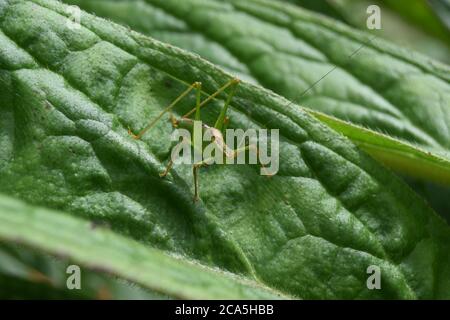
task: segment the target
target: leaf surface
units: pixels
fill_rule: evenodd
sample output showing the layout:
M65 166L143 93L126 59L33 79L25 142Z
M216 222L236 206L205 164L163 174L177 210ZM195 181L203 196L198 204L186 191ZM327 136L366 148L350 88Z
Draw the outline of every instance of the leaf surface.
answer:
M400 161L401 166L415 168L406 172L410 175L449 185L450 145L450 102L449 67L406 49L399 48L371 35L359 32L336 22L282 2L261 0L238 1L186 0L182 6L178 0L117 1L105 0L66 0L98 14L164 41L197 53L240 77L268 88L298 104L343 120L339 127L342 133L354 132L349 137L361 146L364 150L394 169L398 169ZM358 131L358 126L372 130L374 145L358 143L365 137L365 130ZM396 140L395 149L380 149L386 135ZM418 158L416 149L428 159L424 162ZM445 171L437 169L444 163Z
M162 121L140 141L133 140L127 133L128 126L136 132L195 81L203 82L204 98L231 79L230 75L199 57L99 18L82 13L80 29L69 29L67 6L51 0L2 0L0 4L0 77L3 85L0 90L2 118L0 124L0 191L48 208L60 209L95 222L107 222L114 231L152 247L234 273L293 297L318 298L448 298L450 285L449 228L428 206L397 178L347 140L289 101L260 87L244 82L239 86L230 108L231 128L274 128L280 130L280 171L271 179L259 175L259 167L244 165L213 166L201 171L201 201L193 204L191 167L179 165L166 180L158 177L170 155L172 126L169 121ZM382 290L367 290L367 267L378 264L382 271ZM225 96L220 96L201 113L205 121L212 124L224 102ZM181 116L194 105L195 96L190 96L175 112ZM224 12L222 2L201 2L209 10Z
M268 289L246 280L227 273L201 266L193 262L164 254L158 250L147 248L143 245L102 228L93 229L92 223L65 214L31 206L4 196L0 196L0 239L18 243L50 253L57 256L62 256L89 268L113 274L174 298L193 299L277 299L281 296Z

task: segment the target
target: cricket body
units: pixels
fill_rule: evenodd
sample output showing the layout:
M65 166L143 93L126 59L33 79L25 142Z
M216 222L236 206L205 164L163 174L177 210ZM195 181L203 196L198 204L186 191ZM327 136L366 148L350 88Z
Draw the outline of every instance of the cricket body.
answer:
M257 147L251 144L235 149L230 149L225 142L224 135L229 119L226 115L228 108L233 97L240 82L238 78L233 78L211 95L207 97L204 101L201 101L201 94L202 84L199 82L195 82L191 85L167 107L153 120L135 136L131 131L129 132L134 139L140 139L162 118L165 113L169 112L171 121L174 128L182 127L192 129L194 138L198 134L202 134L208 130L212 141L223 154L223 156L229 159L233 159L239 154L248 150L258 151ZM226 100L215 123L212 127L201 122L201 108L209 102L227 89L230 89ZM195 107L179 119L175 118L171 111L176 105L180 101L188 95L192 90L196 90L196 103ZM211 159L204 159L193 163L194 190L194 201L199 201L199 169L210 164ZM166 168L159 176L165 177L173 167L175 159L171 156ZM195 143L194 141L183 141L189 143L195 150L201 152L203 148L202 144ZM201 123L201 126L195 126L196 122ZM189 117L195 113L193 120Z

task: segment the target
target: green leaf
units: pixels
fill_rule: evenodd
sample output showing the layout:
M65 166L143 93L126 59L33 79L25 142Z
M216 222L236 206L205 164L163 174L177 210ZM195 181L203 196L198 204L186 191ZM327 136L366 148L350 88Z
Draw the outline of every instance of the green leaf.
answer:
M450 160L447 158L436 153L434 154L421 148L393 138L387 135L349 123L317 111L311 110L307 110L312 114L335 130L342 133L349 138L356 144L369 153L376 159L387 164L394 169L399 172L412 176L420 177L424 180L431 180L441 184L450 186Z
M306 9L324 14L333 18L339 20L345 21L346 16L344 7L340 2L336 1L330 1L324 0L326 1L308 0L280 0L298 5Z
M450 22L448 18L450 10L450 4L448 0L420 0L412 2L405 0L381 0L383 4L391 8L410 21L418 27L423 29L432 35L444 41L448 47L450 39ZM440 22L437 18L441 18Z
M450 197L450 188L439 185L421 180L405 177L405 181L421 196L426 199L430 206L446 220L449 225L450 223L450 203L448 200Z
M356 28L370 32L404 47L410 48L448 64L450 53L450 35L434 14L427 2L432 2L427 0L417 0L413 1L405 0L380 0L376 1L366 0L348 0L318 1L312 2L323 5L315 5L309 4L310 0L281 0L295 3L307 9L322 13L339 20L343 21ZM370 14L367 13L367 8L372 5L376 5L380 7L381 21L381 29L368 30L367 25L367 21Z
M407 170L410 175L432 179L441 176L442 170L436 170L436 157L445 162L444 184L449 184L447 165L450 161L450 101L449 68L413 52L392 45L378 38L356 31L338 23L286 4L261 0L204 1L188 0L181 6L177 0L116 1L106 0L65 0L95 13L131 27L161 40L195 52L240 77L259 84L311 109L331 115L350 124L340 123L344 133L357 130L352 124L381 133L375 140L383 141L385 134L396 140L395 145L399 147L388 157L377 147L383 142L377 142L373 146L361 145L363 149L393 168L398 169L398 161L392 161L394 152L403 165L421 170ZM431 154L425 162L416 157L417 151L426 157ZM324 76L328 75L309 91L304 92ZM358 134L356 143L365 135L364 131Z
M170 155L172 126L169 121L162 121L140 141L133 140L127 132L128 126L136 132L195 81L202 81L205 97L231 79L230 75L199 57L99 18L82 13L80 29L67 28L69 14L65 5L51 0L0 0L0 81L4 84L0 89L0 151L0 191L45 207L63 210L97 223L107 223L112 230L154 248L149 251L161 256L157 249L233 273L290 296L308 298L450 298L450 231L448 226L415 194L401 181L345 138L321 123L298 106L269 91L245 82L239 86L230 108L230 128L275 128L280 130L280 171L271 179L259 175L259 167L243 165L211 166L201 172L201 202L193 203L191 166L178 165L166 180L158 177ZM220 29L224 36L245 29L254 30L254 23L262 27L261 34L281 33L289 37L288 30L262 22L228 3L215 1L197 1L202 9L190 11L198 22L212 14L208 30ZM73 232L62 231L69 218L52 214L58 225L48 228L61 237L70 237L91 249L91 244L76 228L87 229L79 223L67 223ZM270 45L284 47L287 56L307 50L312 55L324 55L292 36ZM12 222L16 216L22 229L2 227L12 239L27 228L47 225L29 217L7 215ZM134 256L134 245L119 246L112 233L108 232L108 244L120 247L118 262L142 261ZM367 267L378 265L382 272L382 290L368 290L367 285ZM220 96L201 113L205 122L213 123L226 96ZM239 48L246 44L249 56L263 42L237 38L233 46ZM193 94L175 111L179 116L191 108L196 98ZM192 9L193 1L182 1L172 11ZM175 282L167 284L169 292L178 292L183 287ZM20 236L44 241L33 233L22 232ZM77 250L78 258L88 258L89 251ZM59 240L46 244L58 249ZM331 65L317 62L320 70ZM214 24L227 22L234 21L226 27ZM377 53L376 58L385 59L385 54ZM278 77L291 80L284 72ZM260 68L269 75L269 68Z
M62 213L30 206L11 198L0 195L0 239L22 244L34 248L59 256L65 257L88 268L99 270L118 276L154 290L176 298L195 299L231 299L273 299L281 297L272 291L257 284L230 274L201 266L194 262L189 262L185 259L169 256L155 249L150 249L136 242L115 234L109 230L100 228L93 229L92 223L75 218ZM8 280L0 279L4 283ZM67 294L67 290L60 290Z
M67 268L74 263L66 259L56 259L54 257L35 250L31 250L23 245L16 245L4 242L0 244L0 298L5 299L59 299L63 298L72 299L166 299L168 297L148 290L129 282L83 268L81 274L81 279L80 283L82 290L67 290L67 281L68 277Z
M430 2L436 15L438 15L440 18L442 22L446 27L449 31L450 29L450 20L449 15L450 17L450 2L447 0L430 0Z

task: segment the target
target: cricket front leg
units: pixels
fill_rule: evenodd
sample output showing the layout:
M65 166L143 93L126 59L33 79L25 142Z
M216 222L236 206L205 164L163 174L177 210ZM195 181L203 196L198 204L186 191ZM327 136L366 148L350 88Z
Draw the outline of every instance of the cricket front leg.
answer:
M199 166L194 164L193 168L194 186L194 202L197 202L199 199L199 183L198 176Z
M207 165L203 162L201 162L193 165L193 169L194 187L194 202L200 201L199 200L199 170L201 167Z
M167 165L165 170L158 175L162 178L166 177L168 173L169 173L172 168L174 164L174 160L170 159L168 165Z
M183 138L182 143L177 144L174 148L176 148L171 153L170 159L167 166L166 167L165 171L164 171L159 174L162 178L166 176L169 173L173 166L175 161L179 156L180 151L184 144L189 144L190 146L190 142L188 139L184 139Z
M199 199L199 169L202 167L207 166L211 163L210 162L214 160L213 158L209 158L205 160L194 164L193 167L194 187L194 202L197 202Z
M169 115L170 120L173 128L177 128L179 125L179 120L174 116L172 112L170 112Z

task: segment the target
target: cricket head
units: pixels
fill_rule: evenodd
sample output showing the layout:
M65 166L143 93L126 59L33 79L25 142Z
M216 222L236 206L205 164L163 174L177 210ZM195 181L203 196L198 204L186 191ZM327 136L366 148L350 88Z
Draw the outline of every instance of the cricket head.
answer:
M193 88L197 89L201 89L202 85L202 83L200 82L194 82L193 87Z

